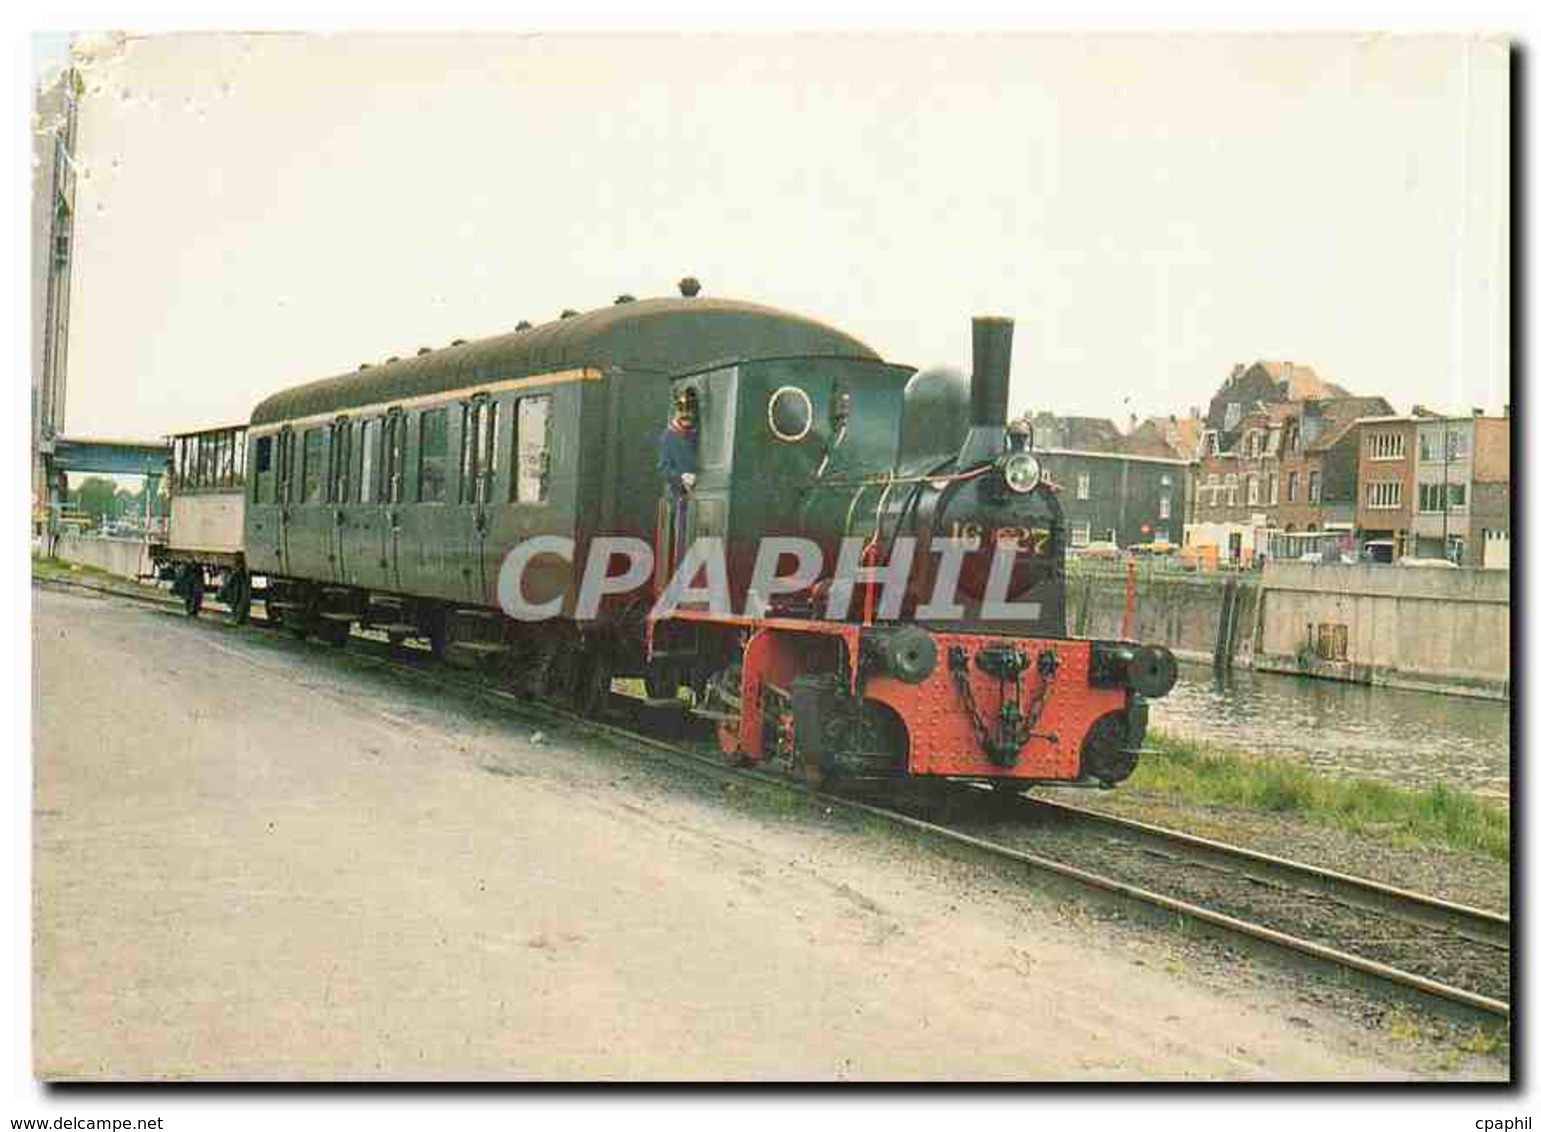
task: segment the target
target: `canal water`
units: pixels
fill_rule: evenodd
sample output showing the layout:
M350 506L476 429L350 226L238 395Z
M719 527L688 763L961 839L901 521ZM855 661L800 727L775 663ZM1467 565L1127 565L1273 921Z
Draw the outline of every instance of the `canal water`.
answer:
M1211 742L1221 747L1299 760L1324 773L1382 779L1405 785L1430 786L1437 783L1508 801L1510 765L1508 703L1393 689L1238 669L1224 676L1209 666L1182 664L1180 682L1169 696L1151 704L1151 726L1168 734Z

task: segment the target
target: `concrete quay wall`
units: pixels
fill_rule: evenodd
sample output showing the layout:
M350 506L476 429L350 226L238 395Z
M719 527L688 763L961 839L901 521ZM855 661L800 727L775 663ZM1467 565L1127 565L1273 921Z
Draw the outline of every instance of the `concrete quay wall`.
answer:
M1309 674L1370 684L1431 690L1495 698L1508 698L1510 677L1510 575L1506 570L1436 570L1367 564L1310 565L1283 561L1266 565L1262 581L1263 608L1254 645L1253 666L1261 670ZM1326 659L1318 644L1324 631L1347 634L1342 658Z
M133 579L152 570L147 543L140 538L128 538L84 536L75 532L60 532L55 549L55 557L65 561L91 566L117 576Z
M1509 575L1506 571L1420 569L1373 564L1333 565L1269 562L1260 576L1169 573L1143 568L1137 576L1133 638L1168 646L1181 658L1368 684L1501 699L1510 695ZM1068 579L1068 623L1074 636L1110 638L1121 637L1126 585L1122 572L1111 567L1071 568Z

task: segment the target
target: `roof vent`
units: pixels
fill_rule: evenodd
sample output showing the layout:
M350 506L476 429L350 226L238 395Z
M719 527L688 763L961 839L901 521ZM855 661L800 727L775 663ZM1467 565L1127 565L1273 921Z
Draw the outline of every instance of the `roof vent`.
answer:
M579 312L572 308L566 308L560 313L560 318L565 320L566 319L577 316Z
M614 300L614 305L619 305L636 301L635 296L628 293L623 293Z
M416 353L418 357L431 353L432 349L429 347L425 346L419 348Z
M532 324L527 320L520 320L515 327L515 333L521 333L532 328Z
M686 276L679 281L677 285L681 295L687 298L692 298L698 295L701 290L701 283L694 276Z

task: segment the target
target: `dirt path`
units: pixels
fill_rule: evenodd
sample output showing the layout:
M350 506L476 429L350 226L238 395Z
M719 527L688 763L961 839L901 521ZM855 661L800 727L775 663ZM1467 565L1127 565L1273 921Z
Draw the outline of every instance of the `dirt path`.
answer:
M34 1066L47 1079L1123 1079L1374 1078L1503 1072L1496 1064L1435 1064L1429 1050L1364 1028L1278 988L1191 968L1179 946L1152 935L1112 937L1096 921L1030 891L991 888L957 863L810 807L736 802L729 787L681 784L638 757L532 734L531 726L423 691L317 646L185 620L121 601L35 590Z

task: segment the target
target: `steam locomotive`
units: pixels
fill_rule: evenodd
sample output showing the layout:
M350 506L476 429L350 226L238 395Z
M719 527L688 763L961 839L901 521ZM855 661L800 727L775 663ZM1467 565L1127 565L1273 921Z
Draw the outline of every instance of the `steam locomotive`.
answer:
M779 763L810 780L893 780L936 775L1020 786L1037 781L1112 786L1133 772L1146 727L1148 700L1168 693L1177 677L1172 655L1161 647L1068 638L1065 615L1066 521L1026 433L1006 426L1012 322L975 319L973 375L891 364L853 337L803 316L736 300L687 297L629 301L502 336L429 350L282 391L258 404L247 426L173 438L171 537L153 551L193 614L212 584L243 619L257 591L282 627L343 646L355 627L424 640L449 661L500 668L521 691L595 709L621 676L640 681L653 701L678 701L713 723L725 757L738 763ZM697 470L681 505L665 498L656 465L658 436L679 404L691 405ZM802 548L800 577L763 563L766 545ZM641 544L652 569L613 571L610 547ZM689 585L696 564L723 594Z

